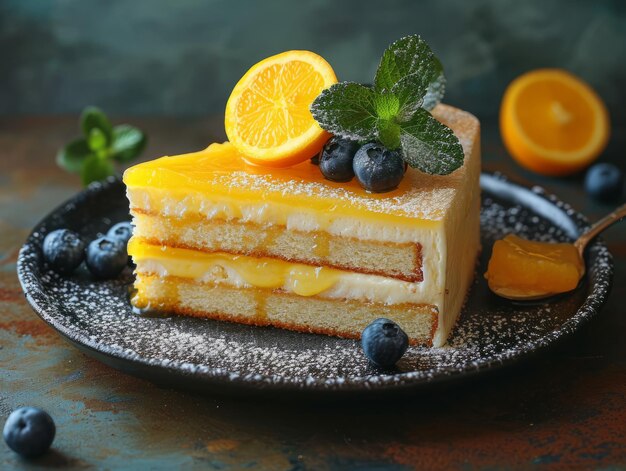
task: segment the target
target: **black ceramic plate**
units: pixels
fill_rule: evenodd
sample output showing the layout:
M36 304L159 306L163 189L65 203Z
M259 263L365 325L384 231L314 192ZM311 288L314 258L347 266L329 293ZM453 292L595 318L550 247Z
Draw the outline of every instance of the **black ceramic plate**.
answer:
M148 318L134 314L129 303L129 289L133 281L130 268L116 281L94 281L84 270L69 278L62 278L45 267L40 250L42 239L49 231L62 227L77 230L87 238L93 238L114 223L128 218L128 207L123 184L116 180L91 186L46 217L34 230L21 250L18 262L18 274L28 301L39 316L76 346L106 363L125 371L176 387L183 386L211 390L276 393L280 391L345 392L402 390L427 386L456 378L464 378L511 363L547 347L576 330L586 321L598 313L608 294L613 272L611 256L603 243L596 243L588 249L586 279L577 290L547 303L523 304L503 300L490 293L482 276L493 241L511 232L532 239L571 242L587 224L582 216L538 188L528 189L492 175L482 175L481 182L483 196L481 216L483 254L469 298L446 348L433 349L410 347L395 371L380 371L370 367L357 341L214 321L181 317Z

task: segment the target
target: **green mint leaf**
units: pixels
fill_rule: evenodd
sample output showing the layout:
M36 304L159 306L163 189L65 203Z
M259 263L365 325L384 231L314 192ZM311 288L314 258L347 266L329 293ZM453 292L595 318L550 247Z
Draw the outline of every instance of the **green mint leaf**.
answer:
M457 169L463 164L464 156L464 151L458 139L454 134L451 129L439 122L426 110L422 108L416 112L410 121L400 124L401 128L400 137L403 157L410 166L428 174L446 175Z
M401 143L400 138L401 130L401 126L393 120L386 120L380 119L377 123L378 139L383 145L389 149L396 149L400 147Z
M377 90L391 90L393 86L406 76L418 73L421 75L433 75L435 78L439 69L441 69L441 65L426 42L417 35L412 35L401 38L390 45L384 52L377 70L374 83Z
M101 151L107 148L107 139L104 133L98 128L92 128L89 133L87 140L90 149L96 152Z
M446 80L443 72L443 68L439 60L435 58L437 64L436 68L440 71L433 80L432 78L427 90L422 107L428 110L432 110L435 106L441 102L445 93L445 88Z
M104 113L99 109L95 107L88 107L83 110L80 120L82 132L87 139L89 139L93 129L97 129L103 134L107 147L112 142L112 127L110 122Z
M60 168L72 173L78 173L80 172L85 161L92 153L87 141L83 138L79 138L72 141L64 147L59 150L56 157L56 161Z
M146 146L147 139L144 133L138 129L129 125L124 124L113 127L113 141L111 147L113 158L120 162L124 162L129 161L139 156Z
M405 37L391 44L384 53L377 70L374 83L376 91L390 91L396 94L404 93L405 99L404 103L412 106L404 108L403 115L408 120L410 111L422 106L431 109L440 101L443 95L443 67L426 42L416 35ZM414 103L418 94L420 100L426 95L428 99L422 104L416 106ZM414 75L414 77L402 85L398 85L406 78ZM414 86L415 90L408 90L408 86Z
M333 85L321 92L311 105L310 110L314 118L322 128L333 134L352 140L371 140L376 138L376 125L378 117L377 106L377 93L371 88L353 82L342 82Z
M92 155L85 160L80 172L83 185L86 186L91 182L103 180L109 176L114 175L114 168L112 163L110 160L101 158L96 155Z

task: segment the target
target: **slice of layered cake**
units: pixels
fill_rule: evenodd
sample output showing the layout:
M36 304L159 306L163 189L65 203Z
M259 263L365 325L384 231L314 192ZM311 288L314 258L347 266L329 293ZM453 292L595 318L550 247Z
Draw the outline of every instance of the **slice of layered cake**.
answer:
M211 145L203 151L159 159L132 167L124 175L135 231L127 249L136 264L135 307L187 315L359 339L365 327L379 317L397 322L412 344L443 346L458 316L473 277L479 245L480 151L478 120L466 112L440 104L444 86L442 66L419 36L409 36L393 43L384 53L372 87L337 80L331 66L321 57L309 51L289 51L266 59L253 66L236 85L226 106L225 127L230 142ZM319 165L309 158L319 153Z
M175 157L165 157L130 168L124 176L136 231L128 249L137 266L135 305L176 312L180 314L357 338L365 326L378 317L392 318L406 331L412 343L442 345L455 322L472 280L479 246L479 180L480 162L479 123L471 114L439 104L433 115L453 129L465 149L464 166L447 176L428 175L409 168L397 190L381 194L366 193L357 182L335 183L324 179L317 166L308 161L286 169L270 169L247 164L230 143L214 144L202 151Z

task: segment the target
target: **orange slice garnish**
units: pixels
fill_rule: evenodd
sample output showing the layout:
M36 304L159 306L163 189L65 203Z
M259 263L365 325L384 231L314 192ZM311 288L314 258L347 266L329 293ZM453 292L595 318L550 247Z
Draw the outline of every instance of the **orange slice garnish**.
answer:
M293 50L285 52L268 58L254 65L240 80L234 88L227 103L225 115L225 128L229 140L244 157L248 161L255 164L277 167L287 166L299 163L312 157L319 152L330 135L317 124L308 108L322 90L337 82L333 69L323 58L313 52Z
M583 169L596 159L606 146L610 131L609 117L606 107L601 99L589 85L570 73L559 69L539 69L522 75L513 81L506 90L502 101L500 113L500 129L503 140L510 154L523 166L540 174L557 176L571 174Z

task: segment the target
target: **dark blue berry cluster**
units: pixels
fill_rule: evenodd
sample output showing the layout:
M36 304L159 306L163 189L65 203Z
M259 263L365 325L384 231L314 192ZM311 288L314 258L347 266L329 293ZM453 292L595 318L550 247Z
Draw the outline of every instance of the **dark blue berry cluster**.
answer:
M59 274L70 275L84 261L90 272L95 276L102 279L113 278L120 274L128 263L127 244L132 234L132 225L128 222L122 222L111 227L105 236L95 239L87 245L82 237L77 233L68 229L60 229L50 232L43 241L43 257L50 267Z
M405 163L398 151L389 150L379 143L369 143L362 145L356 142L334 136L327 142L314 163L318 164L321 172L326 179L337 182L347 182L356 177L362 187L366 190L372 192L386 192L395 189L403 178L406 168Z

